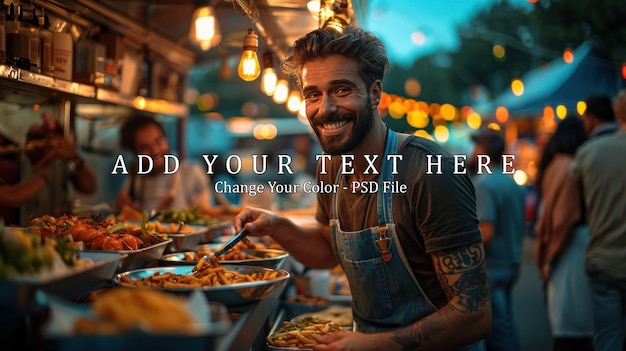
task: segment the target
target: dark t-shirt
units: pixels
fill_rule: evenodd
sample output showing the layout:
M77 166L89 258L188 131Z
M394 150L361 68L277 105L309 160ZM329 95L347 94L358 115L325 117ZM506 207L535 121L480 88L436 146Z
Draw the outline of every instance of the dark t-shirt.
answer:
M434 304L439 307L448 302L437 279L430 254L440 250L444 250L483 241L478 225L474 187L468 174L454 174L454 156L436 143L427 139L411 136L398 148L403 160L397 160L398 172L393 178L400 184L407 184L407 193L393 193L393 214L400 242L414 273L423 289ZM377 194L354 193L345 175L338 189L338 214L343 231L357 231L378 225L376 204ZM332 215L332 193L318 193L317 220L327 225ZM334 157L326 163L327 174L320 174L320 165L318 165L317 180L326 183L335 184L337 172L341 166L341 157ZM438 155L442 155L441 162L441 174L427 174L429 169L426 155L432 155L432 162L436 162ZM437 167L432 167L433 173L437 172Z

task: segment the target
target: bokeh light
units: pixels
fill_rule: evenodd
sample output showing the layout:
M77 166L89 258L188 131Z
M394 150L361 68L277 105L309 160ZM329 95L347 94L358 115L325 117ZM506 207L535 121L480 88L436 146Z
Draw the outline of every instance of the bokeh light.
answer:
M508 121L509 117L509 112L507 108L503 106L498 106L495 113L496 120L501 123L505 123Z
M566 106L562 105L558 105L556 108L556 114L558 118L562 120L563 119L567 116L567 110Z
M572 49L570 48L568 48L564 50L563 55L563 59L566 63L571 64L574 60L574 54Z
M585 112L586 110L586 102L584 101L578 101L576 106L577 112L581 117Z
M523 95L524 91L524 85L521 79L513 79L511 83L511 90L514 95L519 96Z
M492 48L492 52L494 57L499 60L504 60L506 55L506 50L503 45L498 44L494 44Z
M404 89L408 96L415 97L419 96L421 93L421 85L417 79L412 78L408 78L405 82L404 87Z

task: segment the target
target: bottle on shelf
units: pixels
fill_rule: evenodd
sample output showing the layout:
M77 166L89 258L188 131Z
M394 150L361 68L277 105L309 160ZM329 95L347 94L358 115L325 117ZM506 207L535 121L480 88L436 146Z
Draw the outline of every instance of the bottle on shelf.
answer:
M39 26L40 45L41 65L41 73L50 76L54 76L54 64L53 57L54 37L53 33L49 29L49 22L47 21L47 17L42 7L36 14Z
M65 21L58 21L53 31L53 51L54 77L70 81L72 80L73 70L73 56L74 45L72 36L68 30L69 24Z
M104 81L105 46L97 41L93 40L93 36L90 30L86 30L80 38L75 42L74 57L74 73L73 78L76 82L95 85L102 85Z
M9 7L6 18L6 64L17 67L21 69L30 70L31 66L30 55L31 55L30 44L31 44L30 37L23 29L19 20L20 5L18 1L14 0Z
M19 20L19 31L22 32L29 37L30 43L30 70L36 73L40 73L41 60L40 49L40 41L39 30L35 13L35 6L29 1L22 1L20 5Z
M0 64L6 64L6 32L5 28L6 22L6 12L7 8L4 4L4 0L0 0Z

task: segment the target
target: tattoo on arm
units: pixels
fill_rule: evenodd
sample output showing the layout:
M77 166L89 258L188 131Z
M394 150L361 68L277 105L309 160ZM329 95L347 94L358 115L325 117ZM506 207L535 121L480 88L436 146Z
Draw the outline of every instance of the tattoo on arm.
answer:
M486 276L485 256L482 244L474 244L456 249L437 253L434 259L435 270L444 291L449 300L457 300L457 304L449 304L440 309L436 313L421 321L395 331L391 339L400 345L407 351L418 347L424 342L429 340L446 329L446 321L450 319L452 314L475 312L488 303L489 297Z
M489 295L486 275L485 254L482 244L473 244L468 246L453 250L442 252L437 255L435 268L445 293L450 300L458 297L459 303L456 308L462 312L474 312L487 303L489 299Z

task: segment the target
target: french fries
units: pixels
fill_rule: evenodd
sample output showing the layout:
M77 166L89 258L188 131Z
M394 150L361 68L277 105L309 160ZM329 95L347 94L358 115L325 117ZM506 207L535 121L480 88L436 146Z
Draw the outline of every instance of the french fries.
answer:
M229 270L215 263L211 263L202 259L196 266L194 275L174 274L170 272L158 273L145 278L133 279L123 275L120 279L123 283L135 285L141 287L180 288L184 288L208 286L216 286L229 285L266 280L272 280L278 278L278 271L268 271L244 274Z
M311 336L315 334L323 335L343 331L338 325L329 320L323 320L312 316L308 316L293 322L283 322L283 326L266 338L267 343L275 347L308 348L313 346L317 343Z

